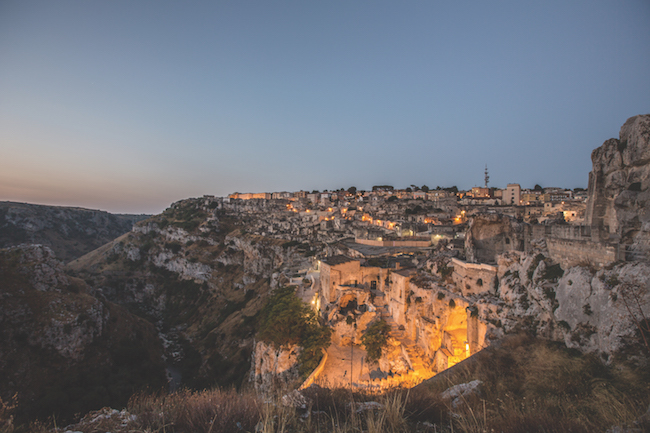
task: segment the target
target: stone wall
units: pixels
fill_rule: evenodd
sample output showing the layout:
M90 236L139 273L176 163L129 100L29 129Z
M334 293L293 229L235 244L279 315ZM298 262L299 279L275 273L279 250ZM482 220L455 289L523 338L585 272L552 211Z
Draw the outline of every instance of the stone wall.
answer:
M560 263L561 267L565 269L569 267L584 265L589 264L602 267L614 262L619 258L618 249L615 245L609 245L589 240L547 238L546 243L551 259L556 262Z
M453 258L452 257L451 262L454 269L452 276L454 282L464 296L468 296L473 294L488 293L495 294L495 281L497 270L495 266L484 264L469 263Z
M405 300L408 295L410 289L409 286L410 276L408 272L402 271L391 273L389 278L391 282L384 292L386 295L386 300L392 317L395 322L401 325L405 325L406 323L405 315L406 311L406 302Z
M360 262L357 260L353 260L349 260L341 263L328 263L324 260L321 265L321 280L322 296L325 304L335 302L337 297L336 289L335 291L334 288L340 285L351 283L359 280L360 270Z
M428 247L432 244L430 240L386 240L384 241L355 238L355 242L359 244L367 245L371 246L396 247L417 247L421 248Z

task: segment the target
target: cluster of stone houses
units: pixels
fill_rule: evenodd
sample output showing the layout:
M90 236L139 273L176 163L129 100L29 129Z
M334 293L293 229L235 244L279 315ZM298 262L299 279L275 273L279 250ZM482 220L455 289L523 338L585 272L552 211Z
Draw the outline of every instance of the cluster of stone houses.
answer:
M250 226L247 230L260 235L278 237L290 240L314 241L329 243L346 239L356 239L358 243L369 245L397 245L396 242L418 242L417 246L423 246L422 242L429 242L430 246L437 246L441 241L453 248L462 249L466 224L469 218L481 214L503 214L525 222L535 223L555 222L559 221L577 225L584 221L586 204L581 190L574 191L557 188L549 188L538 190L522 190L518 184L510 184L504 189L476 187L469 191L458 191L454 189L410 189L396 190L391 187L377 187L370 191L340 190L336 191L312 192L234 193L221 200L221 207L240 214L256 214L264 212L265 218L250 218Z

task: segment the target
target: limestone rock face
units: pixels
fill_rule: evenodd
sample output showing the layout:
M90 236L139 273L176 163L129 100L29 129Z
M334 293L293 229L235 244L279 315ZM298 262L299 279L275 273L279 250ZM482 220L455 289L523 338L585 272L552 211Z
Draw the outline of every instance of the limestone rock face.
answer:
M501 215L492 214L488 215L480 215L473 217L470 221L465 240L465 249L468 262L494 263L497 255L507 251L518 250L523 250L524 244L524 226L509 216Z
M43 291L60 291L60 287L66 287L69 283L68 279L63 271L61 262L55 258L53 251L47 247L39 245L28 245L9 249L14 251L18 254L21 265L20 272L29 277L31 283L36 290Z
M628 119L621 129L619 139L610 139L591 153L593 168L589 176L589 200L586 213L586 223L593 226L609 228L610 237L624 244L634 259L647 259L650 244L650 115L640 115Z
M3 300L3 310L0 314L0 323L7 327L8 331L24 334L30 345L55 351L64 358L75 360L83 358L86 347L101 335L108 319L108 312L98 299L80 293L74 294L66 293L70 284L69 278L63 273L62 263L54 258L54 254L51 249L38 245L31 245L11 248L3 251L6 278L11 280L11 272L17 271L26 281L13 287L3 287L0 295Z
M568 324L565 336L565 345L586 351L600 353L607 357L620 351L637 337L638 329L634 322L648 316L650 312L650 264L639 262L619 265L610 270L601 270L594 274L586 268L575 267L568 270L560 280L556 292L559 306L555 312L556 321Z
M344 346L348 346L352 343L358 345L362 344L362 338L369 324L375 321L378 315L376 312L367 311L357 316L350 315L345 317L340 316L338 320L333 320L331 323L332 331L332 342L337 345ZM349 322L348 317L355 320Z
M392 338L389 338L387 346L378 362L379 367L382 372L398 374L406 374L410 368L408 363L403 355L403 350L400 342Z
M521 329L531 331L542 337L562 341L569 347L601 355L604 361L626 349L638 350L641 339L635 322L650 316L650 265L646 262L631 262L619 264L610 269L593 270L586 267L573 267L560 271L541 250L530 254L515 252L508 253L499 257L499 272L500 284L497 301L488 301L499 306L497 316L500 323L498 329L508 333L516 332ZM496 317L485 317L493 322Z
M297 346L284 347L277 349L272 345L267 344L259 340L255 345L252 355L252 367L250 375L250 381L254 384L256 391L266 394L278 388L282 388L295 380L299 377L298 368L298 358L302 349Z

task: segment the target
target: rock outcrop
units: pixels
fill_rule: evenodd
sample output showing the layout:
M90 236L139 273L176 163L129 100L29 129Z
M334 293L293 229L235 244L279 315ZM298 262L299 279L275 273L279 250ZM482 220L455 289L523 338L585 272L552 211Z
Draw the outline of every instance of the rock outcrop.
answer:
M264 394L268 394L274 390L286 388L289 384L294 384L299 377L298 368L298 358L302 349L297 346L293 346L277 348L270 344L260 341L255 344L252 356L253 365L250 374L250 380L254 385L257 392Z
M593 168L589 176L589 200L586 213L586 224L594 226L607 228L611 239L622 244L626 248L631 259L648 259L650 248L650 115L638 115L627 120L621 129L619 139L612 138L591 153Z
M531 254L515 252L502 255L499 259L498 273L500 280L498 300L483 299L479 304L480 317L498 326L494 329L497 335L525 330L545 338L563 342L569 347L596 354L607 362L624 353L630 356L641 356L645 349L639 325L646 326L643 321L650 316L650 265L645 262L622 263L612 267L595 270L588 267L573 267L563 270L540 250ZM498 305L496 312L484 307L490 304Z
M230 215L215 208L222 201L207 199L186 199L175 203L162 214L136 224L133 230L110 243L68 264L68 269L92 283L97 292L111 301L132 309L155 324L165 345L165 357L182 376L182 387L238 386L249 375L250 358L254 348L255 317L264 304L270 289L288 281L298 270L309 268L309 262L297 248L282 239L275 239L249 233L241 215Z

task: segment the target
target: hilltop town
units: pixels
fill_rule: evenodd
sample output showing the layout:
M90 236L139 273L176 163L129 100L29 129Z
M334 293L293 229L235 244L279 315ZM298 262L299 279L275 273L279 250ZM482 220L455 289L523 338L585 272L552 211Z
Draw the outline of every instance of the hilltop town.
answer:
M300 218L288 218L285 213L269 213L270 220L259 222L264 224L255 227L255 232L261 235L287 236L311 236L315 240L329 242L352 237L369 245L382 245L375 242L401 241L430 241L434 245L443 240L450 242L462 235L471 216L479 214L496 214L507 215L528 223L563 222L574 224L584 224L587 195L587 190L580 188L573 190L554 187L546 188L522 189L519 184L508 184L505 189L487 188L488 175L486 169L486 186L473 188L468 191L459 191L457 187L429 189L426 185L397 189L390 186L374 186L371 191L358 191L355 187L333 191L253 193L233 193L223 200L224 206L230 209L241 208L243 212L254 212L255 208L269 210L291 210Z
M234 193L226 198L202 197L202 206L243 221L247 234L262 238L283 239L285 248L294 247L304 254L301 262L285 263L279 270L298 291L299 297L312 306L333 331L329 355L307 384L318 378L327 383L382 387L417 383L467 358L509 332L525 328L551 339L565 340L567 345L594 351L607 358L624 346L621 340L631 327L599 333L602 317L612 317L611 300L599 299L614 287L600 288L593 278L604 279L611 266L648 262L648 231L640 227L638 215L644 213L641 182L618 183L618 202L602 193L605 188L611 196L612 186L603 184L601 148L594 151L589 190L534 187L523 191L518 184L510 184L503 190L487 187L489 177L486 169L485 186L466 191L449 188L410 187L399 191L390 186L376 186L370 191L345 190L317 192ZM253 380L262 390L279 374L287 373L297 361L258 341L253 356ZM363 364L368 354L354 347L363 347L363 336L377 320L389 325L390 344L376 365ZM606 142L602 148L615 148L628 163L618 169L636 172L647 163L638 150L621 147L621 141L632 145L634 128L645 123L631 119L622 129L621 140ZM572 279L565 276L574 271L584 279L585 300L576 300ZM627 203L624 211L612 212L632 190L636 194L636 210ZM648 279L646 268L634 270L635 278ZM604 316L586 314L597 306ZM626 150L635 157L624 157Z

